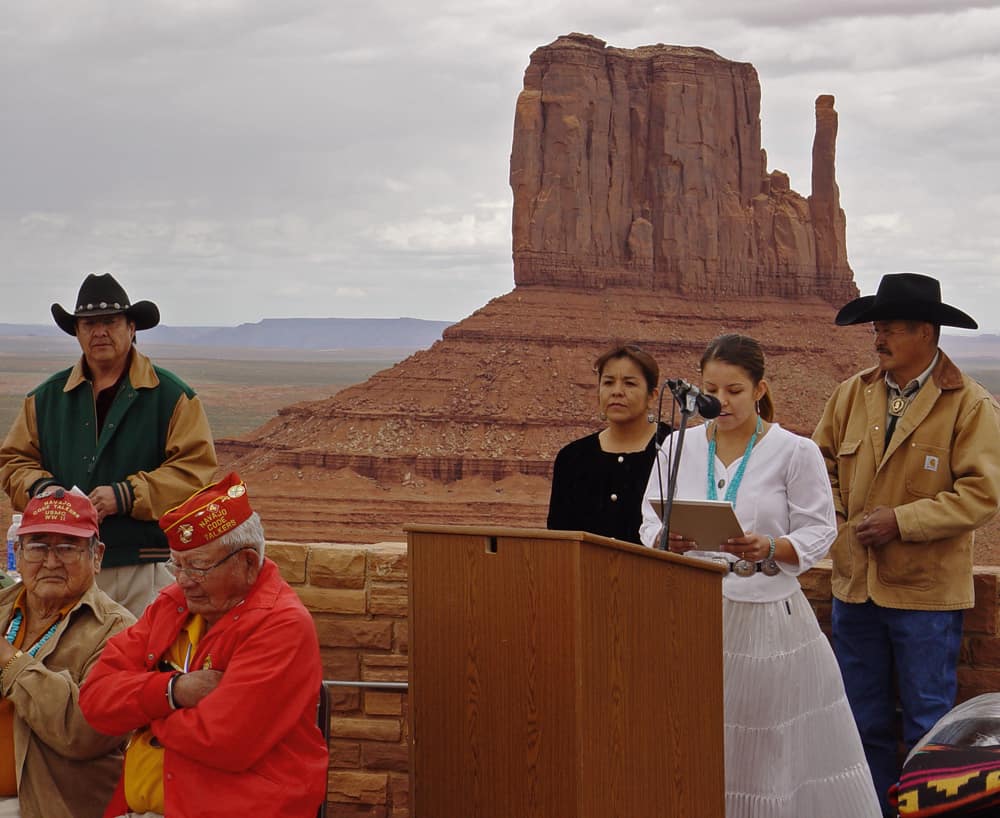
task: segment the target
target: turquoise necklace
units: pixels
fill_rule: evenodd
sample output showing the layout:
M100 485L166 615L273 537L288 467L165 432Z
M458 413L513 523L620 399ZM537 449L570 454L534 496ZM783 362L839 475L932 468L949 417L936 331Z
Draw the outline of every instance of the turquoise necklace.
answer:
M734 477L730 482L723 499L735 507L735 499L746 469L751 452L756 441L763 431L762 419L758 416L754 433L750 437L740 464ZM716 429L713 428L713 433L709 443L708 452L707 485L707 500L718 500L716 488L715 471L716 449Z
M6 640L13 645L19 632L23 618L22 612L18 611L11 622L5 635ZM35 657L40 649L54 634L61 619L56 620L48 630L27 652L30 656Z

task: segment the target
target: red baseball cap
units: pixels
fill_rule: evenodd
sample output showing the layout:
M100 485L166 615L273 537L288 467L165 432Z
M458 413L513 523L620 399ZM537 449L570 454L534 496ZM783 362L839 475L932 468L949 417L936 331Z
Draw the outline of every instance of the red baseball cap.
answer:
M53 533L85 538L99 535L99 528L97 512L90 500L84 495L58 488L52 493L31 499L23 512L21 523L17 531L18 535L34 533Z

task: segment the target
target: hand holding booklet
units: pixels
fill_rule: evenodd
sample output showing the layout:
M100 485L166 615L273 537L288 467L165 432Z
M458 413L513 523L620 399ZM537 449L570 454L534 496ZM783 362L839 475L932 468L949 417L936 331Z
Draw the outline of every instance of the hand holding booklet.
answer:
M718 550L728 539L743 536L744 532L738 521L732 506L728 501L696 500L682 500L674 499L670 523L670 531L696 543L699 550L710 551ZM662 519L664 502L653 499L653 506Z

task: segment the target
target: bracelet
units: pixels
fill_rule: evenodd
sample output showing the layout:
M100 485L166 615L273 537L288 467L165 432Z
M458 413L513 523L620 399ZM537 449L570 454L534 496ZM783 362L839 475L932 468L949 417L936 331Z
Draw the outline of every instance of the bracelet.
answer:
M5 663L3 667L0 671L0 676L5 675L8 670L15 661L19 658L24 655L22 651L18 649L14 653L10 659Z
M173 673L168 681L166 688L166 697L172 710L176 710L180 708L175 702L173 696L173 688L177 678L184 674L180 672Z
M773 560L776 550L776 538L768 536L768 538L770 547L767 555L766 560Z

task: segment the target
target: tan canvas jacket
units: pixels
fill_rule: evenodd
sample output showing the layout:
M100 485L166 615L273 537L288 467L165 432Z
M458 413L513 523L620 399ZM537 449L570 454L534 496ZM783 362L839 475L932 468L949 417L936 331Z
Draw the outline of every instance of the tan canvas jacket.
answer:
M823 453L830 476L839 525L837 538L831 550L833 594L844 602L860 603L870 599L880 606L902 609L953 610L973 607L973 531L997 513L1000 484L1000 406L984 388L965 376L943 352L929 379L900 418L887 451L884 445L887 399L884 371L877 367L862 372L839 385L830 398L813 437ZM856 542L856 525L877 505L894 508L901 538L878 548L865 548Z
M14 748L21 818L101 818L121 774L123 736L106 736L91 728L84 718L78 704L80 684L97 661L107 639L135 622L134 617L93 584L34 658L25 653L6 666L0 676L0 694L14 702ZM0 590L0 627L6 626L22 586L19 584Z

